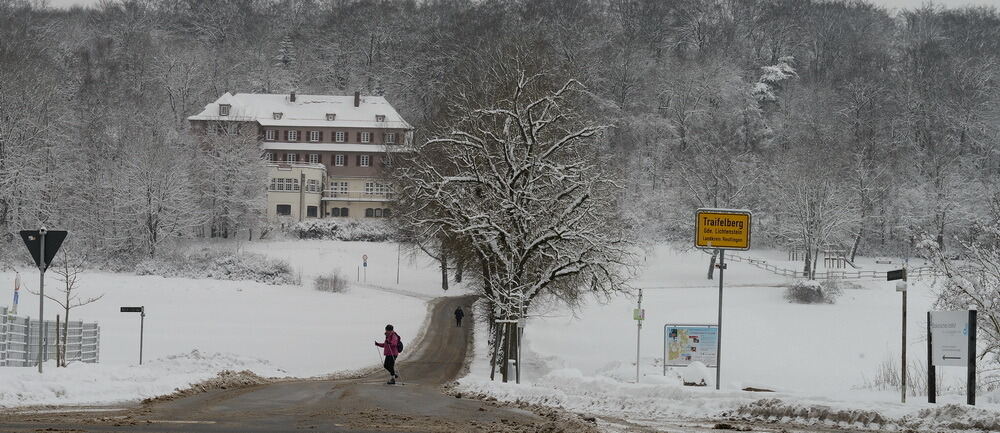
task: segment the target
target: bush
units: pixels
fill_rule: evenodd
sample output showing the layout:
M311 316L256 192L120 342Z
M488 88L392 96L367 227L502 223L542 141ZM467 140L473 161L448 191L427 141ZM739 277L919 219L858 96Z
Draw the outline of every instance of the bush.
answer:
M384 220L351 220L317 219L297 223L291 226L289 230L292 235L302 239L329 239L345 241L362 241L381 242L391 240L395 237L395 229Z
M273 259L262 255L249 253L234 254L230 252L224 252L204 249L198 252L165 254L153 259L146 259L138 263L135 268L135 273L139 275L156 275L167 277L208 278L223 280L247 280L272 284L299 284L288 263L281 260Z
M334 272L316 277L314 284L315 289L322 291L338 293L345 291L347 284L347 280L340 275L336 270Z
M785 294L785 298L789 303L812 304L821 304L819 303L833 304L842 292L838 284L832 280L821 283L814 280L802 280L797 282L786 290Z

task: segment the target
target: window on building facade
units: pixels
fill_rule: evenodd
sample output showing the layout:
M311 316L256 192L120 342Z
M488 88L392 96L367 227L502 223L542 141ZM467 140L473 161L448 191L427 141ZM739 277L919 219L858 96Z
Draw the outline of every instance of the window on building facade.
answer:
M346 195L348 192L348 182L344 181L332 181L330 184L330 189L331 193L335 196Z
M385 115L376 115L376 121L379 122L384 122L385 120Z
M391 216L391 209L387 208L383 209L383 217L388 218L392 217Z
M382 217L382 209L378 208L377 208L375 209L374 210L374 216L377 217Z
M296 162L297 156L297 154L291 153L287 154L286 155L286 162L291 163L292 163Z
M285 204L278 204L276 207L276 211L277 215L282 216L287 216L291 215L291 205Z
M385 143L388 144L395 144L396 133L386 133L385 136Z
M273 119L276 120L281 120L283 115L283 113L279 112L273 112Z
M276 130L271 129L267 129L265 132L265 140L270 141L274 141L276 138Z
M269 191L276 191L281 192L286 191L290 192L299 191L299 179L293 178L272 178L269 187Z
M361 132L360 135L360 142L363 143L370 143L371 139L371 133L369 132Z
M318 180L312 179L308 179L306 185L306 191L309 192L320 192L320 181Z
M337 154L336 156L335 154L335 166L344 166L345 164L345 155L341 154Z
M231 113L230 112L231 105L227 104L220 104L219 107L219 116L227 116Z
M329 212L328 214L329 216L338 217L340 216L340 208L332 208Z
M336 117L336 114L334 113L327 113L326 116L326 120L329 121L334 121Z
M374 209L370 208L366 208L365 211L365 217L373 217L374 215Z
M314 164L319 163L319 154L309 154L308 158L308 162Z
M312 142L316 142L320 141L320 131L310 131L309 134L309 140Z
M359 165L362 167L369 167L370 165L370 156L368 155L360 155L359 161Z
M307 217L317 217L318 213L318 207L316 206L307 206Z
M349 215L349 208L343 207L345 208L341 208L341 216L344 217L348 217Z
M295 131L291 130L287 132L288 136L288 141L297 141L298 139L298 131Z
M273 162L274 158L274 154L271 152L268 152L264 153L264 160L267 162Z
M338 142L344 142L346 138L346 133L342 131L337 131L335 134L335 141Z

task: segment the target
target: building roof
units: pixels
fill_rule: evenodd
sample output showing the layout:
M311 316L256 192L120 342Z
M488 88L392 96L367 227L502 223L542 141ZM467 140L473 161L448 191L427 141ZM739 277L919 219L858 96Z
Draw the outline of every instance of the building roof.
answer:
M264 126L305 127L397 128L412 129L411 125L402 118L385 98L380 96L361 96L359 107L354 106L354 96L314 95L296 95L295 102L291 102L289 94L254 94L242 93L232 94L227 92L214 102L206 105L204 110L198 114L189 116L187 120L224 121L255 121ZM219 107L223 103L231 106L228 116L219 116ZM376 121L376 115L384 115L385 119L381 122ZM335 120L327 121L327 114L335 114ZM275 119L274 113L281 113L281 119Z
M342 143L318 143L296 142L292 143L282 142L263 142L260 147L264 150L314 151L351 152L385 152L389 153L398 152L412 152L414 148L403 145L360 144Z

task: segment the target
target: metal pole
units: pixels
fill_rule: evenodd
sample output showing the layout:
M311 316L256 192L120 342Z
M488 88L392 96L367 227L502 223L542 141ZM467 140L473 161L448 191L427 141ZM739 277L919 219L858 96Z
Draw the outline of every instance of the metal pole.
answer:
M905 404L906 400L907 374L907 359L906 361L907 340L906 336L907 330L907 289L902 292L902 342L901 346L902 348L901 353L902 357L901 362L902 367L901 370L901 402Z
M936 368L933 362L932 351L931 312L927 311L927 369L928 375L927 379L928 393L928 403L936 403Z
M397 267L396 282L397 286L399 284L400 272L400 258L401 244L397 243Z
M976 346L977 332L977 310L970 310L968 322L968 359L967 382L967 404L971 405L975 405L976 395L976 386L977 350Z
M720 390L721 370L721 357L722 335L723 309L723 294L724 272L726 268L724 260L724 250L719 249L719 259L718 263L719 267L719 285L718 308L718 328L717 332L718 336L718 341L716 361L716 389Z
M45 262L45 235L46 231L43 227L40 231L40 256L39 267L40 275L39 298L39 329L38 352L38 372L42 374L44 360L43 355L45 334L43 329L44 323L44 284ZM30 329L30 321L29 326Z
M640 340L641 331L642 319L641 321L642 315L641 303L642 301L642 288L639 289L638 304L637 308L639 316L637 318L637 334L636 357L636 383L639 383L640 371L640 346L641 338Z
M139 361L139 365L142 365L143 353L144 319L145 315L144 310L144 305L141 310L140 332L140 346Z

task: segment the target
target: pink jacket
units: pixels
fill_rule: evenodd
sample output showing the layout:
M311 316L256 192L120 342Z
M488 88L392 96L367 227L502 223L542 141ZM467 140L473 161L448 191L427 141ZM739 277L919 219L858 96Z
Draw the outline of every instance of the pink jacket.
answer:
M385 333L386 337L384 343L374 343L379 347L383 347L384 351L383 352L385 356L398 356L399 352L397 349L397 344L400 340L400 337L393 331L388 331Z

